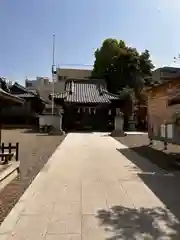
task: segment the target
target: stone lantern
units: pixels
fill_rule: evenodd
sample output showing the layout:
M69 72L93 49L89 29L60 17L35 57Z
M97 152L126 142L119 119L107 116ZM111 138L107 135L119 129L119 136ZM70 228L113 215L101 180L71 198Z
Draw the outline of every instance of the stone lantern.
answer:
M116 108L116 113L114 125L114 129L112 133L111 132L111 136L124 136L127 134L125 134L123 129L124 121L123 113L120 111L120 108Z

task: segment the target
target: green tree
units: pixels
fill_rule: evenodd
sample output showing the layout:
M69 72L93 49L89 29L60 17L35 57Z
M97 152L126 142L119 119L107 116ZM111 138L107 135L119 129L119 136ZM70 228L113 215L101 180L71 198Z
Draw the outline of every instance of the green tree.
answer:
M144 84L144 77L150 76L153 68L154 67L150 59L150 55L148 50L146 50L140 54L137 49L133 48L127 46L124 41L120 40L119 42L115 39L109 39L104 40L101 47L95 51L95 60L92 75L93 78L100 78L106 80L108 89L110 92L117 93L124 88L133 88L137 93L138 89L142 89Z
M113 57L118 55L119 45L118 46L118 41L114 39L106 39L103 43L100 49L96 49L95 54L95 59L94 66L92 74L92 77L100 78L104 78L106 75L108 66L112 63L112 61Z
M139 60L140 60L140 67L141 75L142 77L146 77L151 76L151 72L154 67L151 60L150 59L150 54L148 50L145 50L145 51L141 53Z

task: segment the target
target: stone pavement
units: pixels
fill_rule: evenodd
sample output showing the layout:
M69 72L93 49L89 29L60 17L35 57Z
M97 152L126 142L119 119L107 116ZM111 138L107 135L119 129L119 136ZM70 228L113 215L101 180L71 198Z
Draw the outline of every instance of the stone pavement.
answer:
M0 240L89 240L110 240L123 239L127 240L156 239L162 240L175 239L180 239L179 231L180 227L179 221L175 217L147 186L143 183L139 175L142 171L136 167L136 166L116 149L126 149L126 147L109 136L98 133L87 134L69 133L63 143L57 149L44 167L7 217L0 227Z

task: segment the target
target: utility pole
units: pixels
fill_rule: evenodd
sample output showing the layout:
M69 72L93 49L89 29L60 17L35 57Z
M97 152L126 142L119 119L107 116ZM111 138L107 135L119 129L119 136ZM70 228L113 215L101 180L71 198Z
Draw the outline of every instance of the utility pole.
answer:
M55 54L55 35L53 35L53 56L52 71L52 115L54 115L54 97L55 89L54 85L55 81L55 71L56 73L55 68L55 63L53 62L55 62L54 58Z

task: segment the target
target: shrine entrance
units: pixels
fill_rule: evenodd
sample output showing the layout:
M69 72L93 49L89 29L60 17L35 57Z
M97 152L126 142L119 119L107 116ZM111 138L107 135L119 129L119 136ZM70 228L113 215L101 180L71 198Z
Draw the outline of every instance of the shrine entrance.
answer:
M109 125L111 116L111 110L108 105L104 106L100 106L96 105L98 106L71 106L67 107L64 114L63 124L65 130L90 130L103 131L108 130Z

